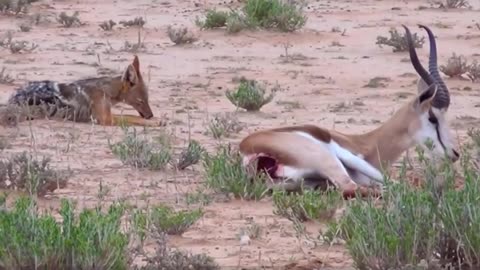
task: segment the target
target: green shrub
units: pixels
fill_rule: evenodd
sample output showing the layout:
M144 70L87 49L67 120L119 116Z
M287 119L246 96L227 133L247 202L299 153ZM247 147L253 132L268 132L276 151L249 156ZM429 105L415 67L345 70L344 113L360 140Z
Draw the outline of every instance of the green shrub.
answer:
M46 157L39 159L26 152L23 152L19 154L15 154L11 157L0 161L0 188L5 189L22 190L26 191L31 195L35 194L39 196L43 196L50 192L52 192L58 188L62 188L66 186L68 173L64 172L60 172L55 170L50 167L50 158Z
M111 269L127 269L127 251L128 237L120 231L120 221L123 211L123 206L114 204L110 207L107 213L101 213L100 209L90 210L84 210L75 218L73 204L65 200L62 200L60 213L63 221L58 224L51 214L40 214L34 201L29 198L19 198L13 208L0 211L0 269Z
M378 36L377 35L377 39L376 44L380 46L381 48L383 44L384 45L393 47L393 52L401 52L408 51L408 44L406 36L406 34L401 34L395 29L397 28L391 28L389 31L390 37ZM413 33L412 36L413 43L415 48L422 48L425 41L424 37L419 38L417 34L418 33Z
M159 234L155 234L156 246L156 250L155 255L147 258L146 260L147 264L141 267L136 267L133 269L146 270L216 270L220 269L219 265L210 257L204 254L193 254L178 250L173 250L169 248L168 249L166 235L161 233Z
M150 217L151 223L153 227L156 231L163 232L169 234L173 234L178 235L182 234L192 225L203 215L203 211L201 209L197 209L192 211L176 211L170 207L163 205L158 205L160 206L153 207L150 212Z
M240 10L232 10L228 12L225 11L207 10L204 22L197 18L196 24L203 29L211 29L215 28L226 27L228 33L237 33L244 29L258 27L266 29L277 29L284 32L291 32L300 29L305 25L307 18L303 13L302 7L291 1L279 0L247 0L244 7Z
M343 197L336 191L331 190L324 192L306 189L300 194L289 194L285 191L273 191L273 201L275 208L274 213L285 217L293 221L298 220L298 221L317 220L327 220L333 217L336 211L343 201Z
M197 164L200 160L203 153L205 151L203 147L195 140L190 140L190 141L186 149L183 150L180 155L179 159L177 163L177 167L179 170L183 170L188 167L192 165Z
M280 31L289 32L299 29L305 25L307 18L303 15L301 7L289 1L277 0L247 0L243 10L246 15L247 20L252 24L268 29L279 29Z
M338 232L338 236L346 241L348 249L358 269L412 269L423 264L429 267L459 267L473 269L480 267L480 238L477 232L480 227L480 174L468 151L463 151L461 164L463 168L464 187L459 189L455 188L455 179L457 175L452 164L447 161L435 164L425 157L422 150L417 150L420 162L423 168L422 175L425 180L421 188L415 188L409 185L405 176L405 165L398 183L387 181L386 187L382 201L377 201L372 198L365 201L357 200L350 202L344 217L337 223L330 224L330 230L325 236L331 240L333 235Z
M207 9L206 17L204 21L202 21L197 18L196 22L197 26L198 26L205 29L209 29L218 28L226 26L227 19L229 15L229 13L224 11L218 11L214 9L209 9L208 11Z
M265 96L266 92L265 87L254 80L248 80L244 78L241 78L239 86L233 91L227 91L226 96L230 102L236 106L244 109L248 111L259 111L263 106L267 104L273 100L274 95L273 90L269 95Z
M268 190L265 182L265 178L263 174L256 175L255 177L250 177L243 166L242 162L242 158L239 152L232 150L230 145L221 145L215 154L206 153L203 160L203 165L205 173L206 186L217 192L227 194L227 195L232 194L236 198L241 198L247 200L261 200L266 194Z
M243 129L243 125L238 119L235 113L225 112L227 113L217 113L213 115L209 122L208 127L208 133L212 135L215 139L219 139L223 137L230 137L231 134L237 134Z
M170 161L172 152L170 142L166 141L155 143L144 138L140 138L134 128L132 133L126 129L123 139L119 142L111 144L109 140L109 146L113 154L119 158L124 164L130 165L139 168L147 168L151 170L160 170L166 167Z

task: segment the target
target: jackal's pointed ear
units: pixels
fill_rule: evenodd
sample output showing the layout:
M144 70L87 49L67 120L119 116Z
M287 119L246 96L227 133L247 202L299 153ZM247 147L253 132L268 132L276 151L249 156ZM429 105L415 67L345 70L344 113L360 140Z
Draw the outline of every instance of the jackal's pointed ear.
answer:
M418 95L414 103L414 108L418 111L423 111L429 107L430 105L431 107L431 102L435 96L437 92L438 86L434 83L427 88Z
M138 76L140 76L140 66L139 59L137 55L135 55L134 58L132 65L134 68Z
M134 64L130 64L126 69L123 74L122 77L122 82L128 85L132 86L138 83L138 76L134 66L132 65Z

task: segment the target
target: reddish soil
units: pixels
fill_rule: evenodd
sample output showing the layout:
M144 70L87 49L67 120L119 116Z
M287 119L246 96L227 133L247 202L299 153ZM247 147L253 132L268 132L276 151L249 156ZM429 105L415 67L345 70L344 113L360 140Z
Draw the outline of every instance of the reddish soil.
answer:
M65 0L61 1L39 1L30 8L29 14L39 14L51 22L42 22L29 32L20 32L18 26L26 17L0 16L1 31L14 30L14 39L33 41L40 46L31 53L12 54L6 49L0 49L0 66L15 78L14 85L0 85L0 103L5 103L15 87L29 80L51 79L69 81L99 75L106 67L119 75L133 58L133 53L122 50L125 42L136 43L139 28L116 27L112 32L102 31L97 24L108 19L116 21L132 19L138 16L146 16L146 25L140 30L145 48L138 52L142 70L148 80L151 105L155 115L168 120L168 126L148 129L152 136L165 132L172 133L176 147L185 147L189 133L209 149L221 142L204 133L211 113L235 111L235 107L226 99L224 93L236 85L232 79L244 76L266 82L271 86L278 82L283 89L258 113L238 112L237 116L247 127L226 140L235 144L244 136L258 129L296 124L315 124L351 133L358 133L370 130L389 118L394 111L416 94L416 75L406 53L393 53L390 47L381 48L375 44L377 35L388 36L388 28L406 24L415 32L425 36L415 25L420 23L429 25L437 36L440 64L445 64L452 53L463 54L469 61L480 60L480 29L475 28L475 20L479 18L479 1L473 10L418 9L429 5L427 1L380 1L372 0L350 1L310 1L306 10L308 21L303 29L294 33L258 31L244 31L235 35L226 35L225 30L201 31L194 24L195 17L204 14L206 8L227 8L226 1L156 1L92 0L78 1ZM162 202L178 207L185 207L185 193L192 192L202 181L202 165L196 165L183 171L166 170L157 172L136 169L122 164L110 151L107 140L118 140L122 134L120 127L108 127L50 120L39 120L10 128L0 128L0 133L9 137L11 147L0 153L4 155L25 150L52 157L54 168L70 168L75 172L67 186L40 200L42 207L57 207L61 198L76 199L81 207L90 207L98 203L100 182L103 187L103 202L107 203L121 198L140 205ZM343 245L329 246L317 241L315 246L303 236L298 237L291 222L274 214L271 198L259 202L231 201L216 201L205 207L206 215L183 235L170 238L170 245L197 253L207 253L226 269L247 268L302 269L323 268L347 269L353 265ZM466 129L480 124L480 84L461 79L446 79L452 95L448 118L460 141L464 141ZM165 31L170 24L188 26L200 39L191 45L174 46ZM252 221L262 226L262 236L244 247L236 237L240 230ZM63 29L55 20L55 14L78 11L84 26ZM374 77L387 77L386 86L375 88L363 87ZM324 224L306 223L309 236L316 238ZM423 64L427 65L428 41L418 52ZM120 105L115 110L136 114L131 107ZM290 61L284 61L287 44Z

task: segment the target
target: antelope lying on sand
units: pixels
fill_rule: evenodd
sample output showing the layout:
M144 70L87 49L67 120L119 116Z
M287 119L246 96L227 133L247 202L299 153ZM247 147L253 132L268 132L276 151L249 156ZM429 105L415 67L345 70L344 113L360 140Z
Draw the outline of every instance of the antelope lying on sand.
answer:
M418 95L409 102L403 105L393 116L379 127L369 132L362 134L346 134L311 125L290 126L258 131L249 135L240 142L239 149L243 157L245 167L255 162L257 171L263 170L267 173L274 184L279 184L287 189L296 189L303 179L306 186L316 188L330 182L335 186L343 191L344 196L351 196L359 187L361 192L366 187L374 186L375 183L383 184L382 166L389 166L398 159L403 152L416 145L422 145L429 138L434 144L434 155L440 156L446 156L454 162L460 159L452 141L449 128L445 118L450 103L449 90L438 72L436 44L435 38L431 30L424 25L418 25L427 31L430 45L429 66L429 71L425 70L419 60L414 47L410 30L402 24L406 31L409 48L410 59L416 71L420 77L417 87Z

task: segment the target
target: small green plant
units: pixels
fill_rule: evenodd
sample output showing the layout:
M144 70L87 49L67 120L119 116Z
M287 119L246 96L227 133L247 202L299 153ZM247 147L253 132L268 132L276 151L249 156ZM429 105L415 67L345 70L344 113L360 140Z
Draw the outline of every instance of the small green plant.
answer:
M397 28L392 28L389 30L390 36L389 38L382 36L377 36L377 39L376 44L380 46L384 45L393 47L393 52L403 52L408 50L408 46L407 39L405 34L401 34L395 29ZM415 48L422 48L425 41L424 37L419 38L417 34L418 33L413 33L412 36L413 43Z
M208 131L215 139L219 139L223 137L228 137L232 134L235 134L239 132L243 129L243 125L238 119L234 113L216 113L210 121L208 125Z
M273 0L247 0L243 10L248 21L253 25L257 25L266 29L277 29L286 32L291 32L301 28L304 26L307 20L306 16L303 14L302 7L297 4L293 1Z
M75 217L73 204L66 200L62 200L60 209L61 223L57 223L53 215L46 213L40 213L34 201L30 198L18 198L13 207L0 211L0 268L6 269L127 269L127 254L128 236L121 231L120 222L124 207L118 204L114 204L103 214L100 208L93 210L82 210L79 215Z
M253 176L249 176L246 169L243 167L242 158L239 152L232 149L230 145L221 145L214 154L207 153L204 155L203 164L206 182L205 183L207 187L212 189L216 192L229 195L232 194L235 198L239 198L247 200L260 200L267 194L268 190L265 182L265 178L264 174L256 174Z
M200 218L202 217L203 213L202 209L198 209L190 211L176 211L170 207L165 205L160 205L151 208L150 215L151 223L154 229L159 232L163 232L168 234L181 235Z
M442 65L440 66L440 70L448 76L451 77L460 77L464 74L468 72L469 67L466 60L464 56L454 54L449 58L447 63L446 65Z
M50 158L44 157L40 160L25 152L22 153L14 155L8 159L0 160L0 188L5 189L23 190L33 195L43 196L50 192L52 192L58 188L62 188L66 186L67 176L64 172L59 172L50 168Z
M208 9L206 13L206 17L204 21L201 21L198 17L196 20L196 24L201 28L205 29L209 29L218 28L226 26L227 18L229 17L229 13L224 11L218 11L214 9Z
M109 146L113 154L119 158L124 164L130 165L139 168L147 168L151 170L159 170L164 169L171 160L171 145L168 143L155 143L144 138L139 137L135 128L132 133L126 128L123 139L119 142L111 144L109 140Z
M275 208L274 213L278 215L283 216L293 221L322 220L327 220L331 219L343 201L341 194L334 190L330 190L323 192L307 189L306 189L300 194L289 194L285 191L279 191L277 190L273 192L273 200Z
M274 96L274 90L272 90L270 94L266 96L266 92L265 87L254 80L248 80L241 77L239 86L233 91L226 90L226 96L230 102L236 106L244 109L248 111L258 111L265 105L269 103L273 100Z
M76 11L71 15L67 15L66 12L62 12L58 15L57 20L58 24L59 23L64 27L69 28L75 26L79 26L83 25L78 16L80 12Z
M139 238L141 244L143 244L147 237L149 232L150 228L149 214L147 210L139 208L132 209L132 210L130 214L130 223L131 229L134 233L133 236L135 236Z
M196 140L190 140L190 141L186 149L185 149L181 152L179 160L178 159L177 167L179 170L183 170L188 167L192 165L196 164L200 161L201 157L205 150L204 149Z

